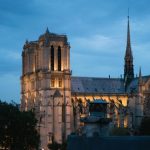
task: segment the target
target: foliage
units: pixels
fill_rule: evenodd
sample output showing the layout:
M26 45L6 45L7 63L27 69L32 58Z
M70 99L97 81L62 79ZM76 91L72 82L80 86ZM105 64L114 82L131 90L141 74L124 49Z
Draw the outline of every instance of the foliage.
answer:
M61 144L60 144L56 142L52 142L51 144L48 144L48 148L51 150L66 150L67 148L67 143L65 142Z
M1 102L0 100L0 146L2 147L11 149L16 150L24 150L38 149L38 148L40 141L39 135L35 127L36 127L37 119L36 121L34 113L30 111L26 112L21 112L16 104L9 104L5 102Z
M56 143L58 142L53 142L52 144L48 144L48 148L51 150L56 150L60 149L61 145L61 144Z
M144 117L142 120L139 130L140 131L140 135L150 135L150 117Z
M129 132L127 128L112 128L111 132L110 130L110 135L113 136L128 136L129 134Z

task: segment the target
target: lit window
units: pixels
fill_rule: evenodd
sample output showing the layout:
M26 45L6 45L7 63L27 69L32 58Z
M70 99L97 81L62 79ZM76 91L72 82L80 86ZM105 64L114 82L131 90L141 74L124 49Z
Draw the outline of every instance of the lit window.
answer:
M35 82L33 81L31 81L31 89L35 89Z
M58 84L59 87L62 87L62 79L59 79Z
M52 78L51 81L51 87L55 87L55 79Z

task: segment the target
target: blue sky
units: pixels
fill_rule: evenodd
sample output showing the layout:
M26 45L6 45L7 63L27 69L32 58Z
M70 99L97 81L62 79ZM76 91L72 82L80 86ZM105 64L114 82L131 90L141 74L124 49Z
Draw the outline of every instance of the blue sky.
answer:
M149 63L150 65L150 32L149 28L150 24L150 0L74 0L0 0L0 74L0 99L9 101L13 100L19 103L20 99L20 87L21 65L21 56L22 48L26 40L37 40L40 35L44 33L47 27L49 28L50 32L61 34L67 34L71 47L71 67L74 76L85 76L108 77L110 73L110 77L119 77L123 72L124 58L126 43L127 21L127 17L128 7L130 7L130 15L131 37L132 47L134 58L135 74L137 74L140 66L142 67L142 74L146 75L150 74Z

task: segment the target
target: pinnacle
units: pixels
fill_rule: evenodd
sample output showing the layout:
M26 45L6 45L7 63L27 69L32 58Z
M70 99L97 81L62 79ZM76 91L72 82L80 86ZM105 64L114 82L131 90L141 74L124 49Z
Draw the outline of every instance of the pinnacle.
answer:
M46 33L50 33L48 28L47 26Z

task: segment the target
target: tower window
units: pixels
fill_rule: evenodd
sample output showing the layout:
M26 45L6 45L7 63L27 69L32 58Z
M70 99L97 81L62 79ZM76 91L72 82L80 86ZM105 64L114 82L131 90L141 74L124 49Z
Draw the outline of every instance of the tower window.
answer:
M51 80L51 87L55 87L55 79L53 77Z
M55 47L51 46L51 70L54 71L54 48Z
M61 71L61 47L59 45L58 50L58 71Z
M26 91L27 85L25 82L23 85L23 91Z
M59 79L58 82L58 86L61 87L62 87L62 79Z
M33 81L31 81L31 89L34 90L35 88L35 82Z

